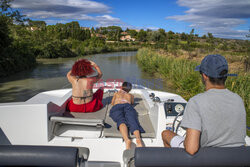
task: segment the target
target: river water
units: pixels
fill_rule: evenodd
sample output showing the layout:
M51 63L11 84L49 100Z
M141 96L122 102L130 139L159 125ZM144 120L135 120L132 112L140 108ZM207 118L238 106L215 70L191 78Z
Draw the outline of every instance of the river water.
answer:
M103 81L121 80L128 81L132 83L138 84L157 90L167 91L172 92L167 86L166 81L160 80L162 79L157 79L154 75L143 72L137 63L136 58L136 52L116 52L118 53L99 54L81 57L73 58L69 58L47 59L38 60L39 64L33 69L28 71L21 72L11 76L4 78L0 78L0 103L9 102L20 102L25 101L37 94L44 91L66 88L71 88L71 86L67 80L66 75L71 68L75 61L80 58L86 58L91 60L97 63L101 69L103 73Z

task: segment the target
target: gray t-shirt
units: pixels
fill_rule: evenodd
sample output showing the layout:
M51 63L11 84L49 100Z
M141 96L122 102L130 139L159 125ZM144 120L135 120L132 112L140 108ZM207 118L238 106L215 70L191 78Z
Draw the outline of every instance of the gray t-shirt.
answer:
M188 102L185 109L181 126L184 128L189 128L199 130L201 133L200 143L201 147L215 146L216 147L232 147L241 146L245 144L246 129L246 114L244 104L240 96L232 92L227 89L209 89L208 91L199 94L191 98Z

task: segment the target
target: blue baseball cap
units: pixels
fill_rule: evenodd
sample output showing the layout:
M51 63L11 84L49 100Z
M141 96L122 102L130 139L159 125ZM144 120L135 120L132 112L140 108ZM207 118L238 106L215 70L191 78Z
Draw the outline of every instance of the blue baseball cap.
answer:
M210 77L215 78L220 78L228 76L237 76L237 74L229 74L227 73L223 75L220 75L223 70L226 70L228 73L228 64L226 60L223 56L219 55L208 55L202 60L201 65L198 65L195 69L195 71L199 71L205 74Z

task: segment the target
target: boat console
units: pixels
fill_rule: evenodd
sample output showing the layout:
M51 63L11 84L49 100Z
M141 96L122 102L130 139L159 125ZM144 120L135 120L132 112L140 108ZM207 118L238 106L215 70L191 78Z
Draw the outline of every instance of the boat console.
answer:
M184 111L186 104L187 103L183 103L171 101L168 101L164 103L164 108L166 117L171 116L173 116L182 115Z

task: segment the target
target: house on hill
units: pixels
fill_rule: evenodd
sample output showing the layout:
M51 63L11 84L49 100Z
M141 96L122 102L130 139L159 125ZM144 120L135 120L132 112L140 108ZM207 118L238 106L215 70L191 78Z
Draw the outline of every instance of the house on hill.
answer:
M129 34L126 32L122 32L121 35L124 36Z
M131 35L124 35L122 33L120 34L124 36L121 36L120 39L122 41L135 41L135 38L132 38ZM125 34L127 32L123 33Z

